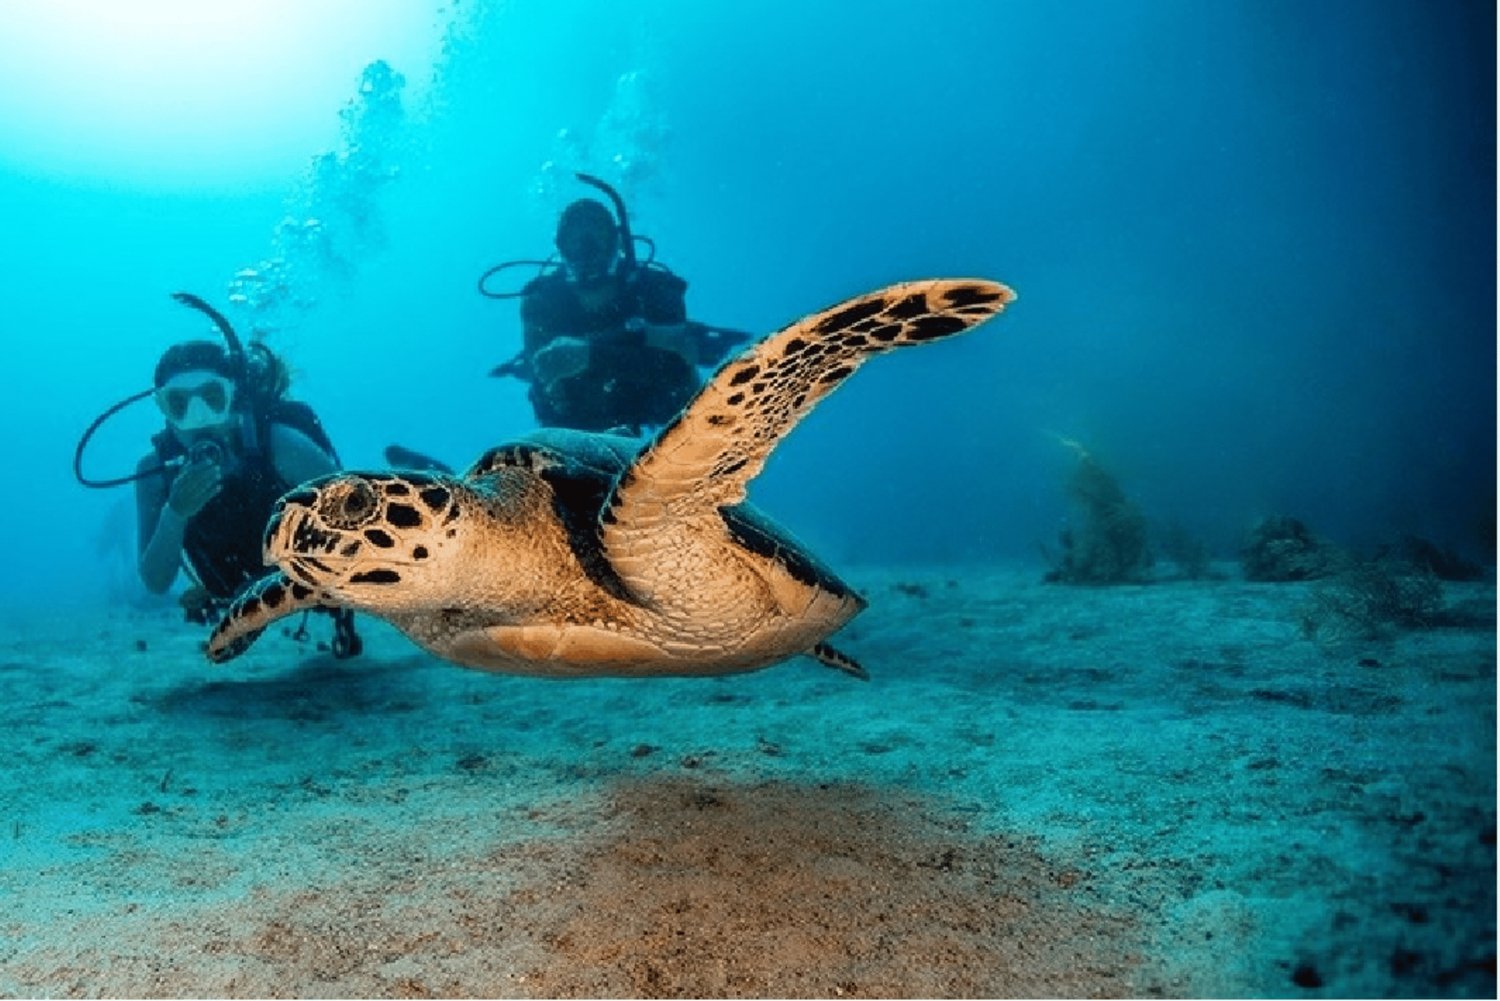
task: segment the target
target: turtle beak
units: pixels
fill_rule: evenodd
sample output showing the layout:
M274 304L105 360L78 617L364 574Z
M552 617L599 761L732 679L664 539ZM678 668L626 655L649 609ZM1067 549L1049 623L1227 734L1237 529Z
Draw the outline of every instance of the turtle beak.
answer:
M267 563L279 563L288 557L329 555L335 552L343 538L340 533L325 529L310 507L300 504L293 494L281 500L269 521L263 543L263 557Z
M290 491L275 502L263 537L262 552L264 562L268 565L277 564L282 557L294 554L296 544L308 540L308 534L302 530L302 525L307 519L318 496L317 491L304 487Z

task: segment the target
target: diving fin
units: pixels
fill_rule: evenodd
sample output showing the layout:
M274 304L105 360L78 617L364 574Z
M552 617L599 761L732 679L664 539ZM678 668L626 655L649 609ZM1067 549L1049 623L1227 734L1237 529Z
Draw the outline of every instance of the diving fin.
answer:
M391 444L384 449L384 459L392 468L441 473L453 475L455 471L450 466L435 458L399 445Z

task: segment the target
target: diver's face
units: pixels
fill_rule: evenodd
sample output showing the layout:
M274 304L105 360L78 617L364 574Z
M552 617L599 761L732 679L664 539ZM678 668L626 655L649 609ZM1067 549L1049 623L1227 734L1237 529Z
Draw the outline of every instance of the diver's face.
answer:
M195 459L203 446L212 443L215 452L222 456L236 420L234 408L235 388L233 381L213 371L192 371L178 374L156 390L155 398L171 432L183 448Z
M184 434L220 428L231 420L235 387L233 381L215 372L205 371L188 371L174 376L154 392L158 406L173 429Z
M559 235L557 242L558 249L567 267L569 278L581 285L590 285L600 283L612 273L617 254L617 240L614 231L595 227L572 230Z

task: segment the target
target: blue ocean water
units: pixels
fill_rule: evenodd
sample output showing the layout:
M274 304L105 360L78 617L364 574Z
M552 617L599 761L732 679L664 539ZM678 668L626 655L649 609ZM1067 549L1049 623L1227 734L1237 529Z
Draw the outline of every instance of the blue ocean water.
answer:
M1007 314L967 337L872 362L781 444L751 496L836 567L935 566L954 574L1020 559L1038 565L1069 519L1070 439L1098 455L1155 525L1181 524L1229 561L1260 517L1291 514L1337 544L1367 548L1412 533L1493 567L1496 472L1495 14L1492 4L1403 0L1065 0L1054 2L600 3L585 0L339 5L315 27L272 5L235 6L240 23L172 45L170 17L139 37L163 61L106 58L100 37L128 38L102 0L47 28L31 21L47 4L0 8L0 208L8 387L0 407L14 469L3 618L150 604L135 579L131 490L83 490L70 469L80 432L110 403L147 386L161 350L211 331L169 293L195 291L288 358L295 396L316 406L348 467L380 467L383 446L396 441L460 464L534 426L522 384L485 375L520 345L517 306L479 296L475 280L497 261L547 256L559 208L589 193L571 174L590 170L617 185L663 261L689 280L689 312L709 322L765 333L818 308L898 280L943 276L993 277L1019 293ZM107 423L85 457L92 476L128 474L160 420L147 402ZM250 36L269 38L256 65L229 56Z
M951 274L997 277L1021 295L1008 317L972 337L867 369L786 443L756 490L761 501L837 558L936 562L1033 554L1058 531L1067 458L1053 435L1085 441L1155 517L1182 520L1229 556L1256 517L1289 512L1335 540L1364 544L1411 530L1485 558L1494 491L1494 177L1491 13L1480 3L949 3L920 16L901 5L500 4L433 11L425 62L391 66L406 78L389 121L339 120L366 63L412 45L368 31L369 51L343 53L348 77L314 108L298 96L281 135L272 108L253 123L270 153L216 154L242 128L200 113L186 142L143 114L136 147L57 117L71 161L0 142L12 387L3 400L13 456L63 531L25 532L11 542L27 577L7 601L53 603L89 593L100 527L124 495L75 490L67 467L78 432L106 404L145 384L160 350L207 327L167 295L186 288L220 304L247 330L258 318L226 304L234 274L281 256L307 308L284 308L268 341L285 352L299 374L294 390L321 411L349 465L373 464L392 438L462 461L530 423L521 384L484 377L519 341L515 303L481 299L473 281L492 262L547 254L556 209L590 192L567 177L580 168L617 181L663 260L690 280L689 309L710 322L760 331L891 280ZM87 458L94 476L128 470L155 415L136 428L113 423ZM330 256L276 228L317 218ZM48 122L47 91L27 95L25 129ZM367 157L318 174L315 157ZM284 53L290 74L316 59Z

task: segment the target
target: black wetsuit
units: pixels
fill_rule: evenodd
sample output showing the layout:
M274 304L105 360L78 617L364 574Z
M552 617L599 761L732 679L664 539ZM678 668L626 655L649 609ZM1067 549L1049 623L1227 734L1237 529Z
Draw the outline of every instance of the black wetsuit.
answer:
M276 468L269 446L271 430L277 423L307 436L337 462L337 455L315 412L306 403L277 399L256 422L259 449L236 449L236 465L224 476L220 491L186 522L182 552L194 576L213 601L183 606L189 621L207 622L245 587L274 571L265 565L263 557L264 532L276 501L296 484L287 482ZM348 608L326 608L335 626L327 648L337 659L361 654L363 644L354 627L354 613ZM153 437L153 445L164 468L166 494L179 466L174 460L184 457L183 445L167 430ZM300 628L297 637L306 638L306 631Z
M613 276L618 287L598 310L587 310L574 287L559 270L538 277L525 286L521 312L525 332L524 355L528 360L558 336L585 338L591 349L587 369L558 381L550 393L533 379L529 395L539 424L597 431L623 426L661 425L671 421L701 385L696 365L675 352L645 346L641 333L628 330L626 322L636 317L650 325L671 326L686 323L685 281L665 268L645 266L635 269L631 277Z
M184 530L183 553L199 583L218 601L229 601L242 587L270 572L263 562L263 535L273 507L280 496L295 486L280 475L268 450L270 427L278 423L307 436L333 456L332 447L315 414L303 403L283 400L276 403L268 416L259 422L260 449L248 454L240 452L234 469L224 477L221 491L188 520ZM183 455L183 448L169 432L163 432L152 439L158 456L164 464ZM162 475L174 476L175 465Z

